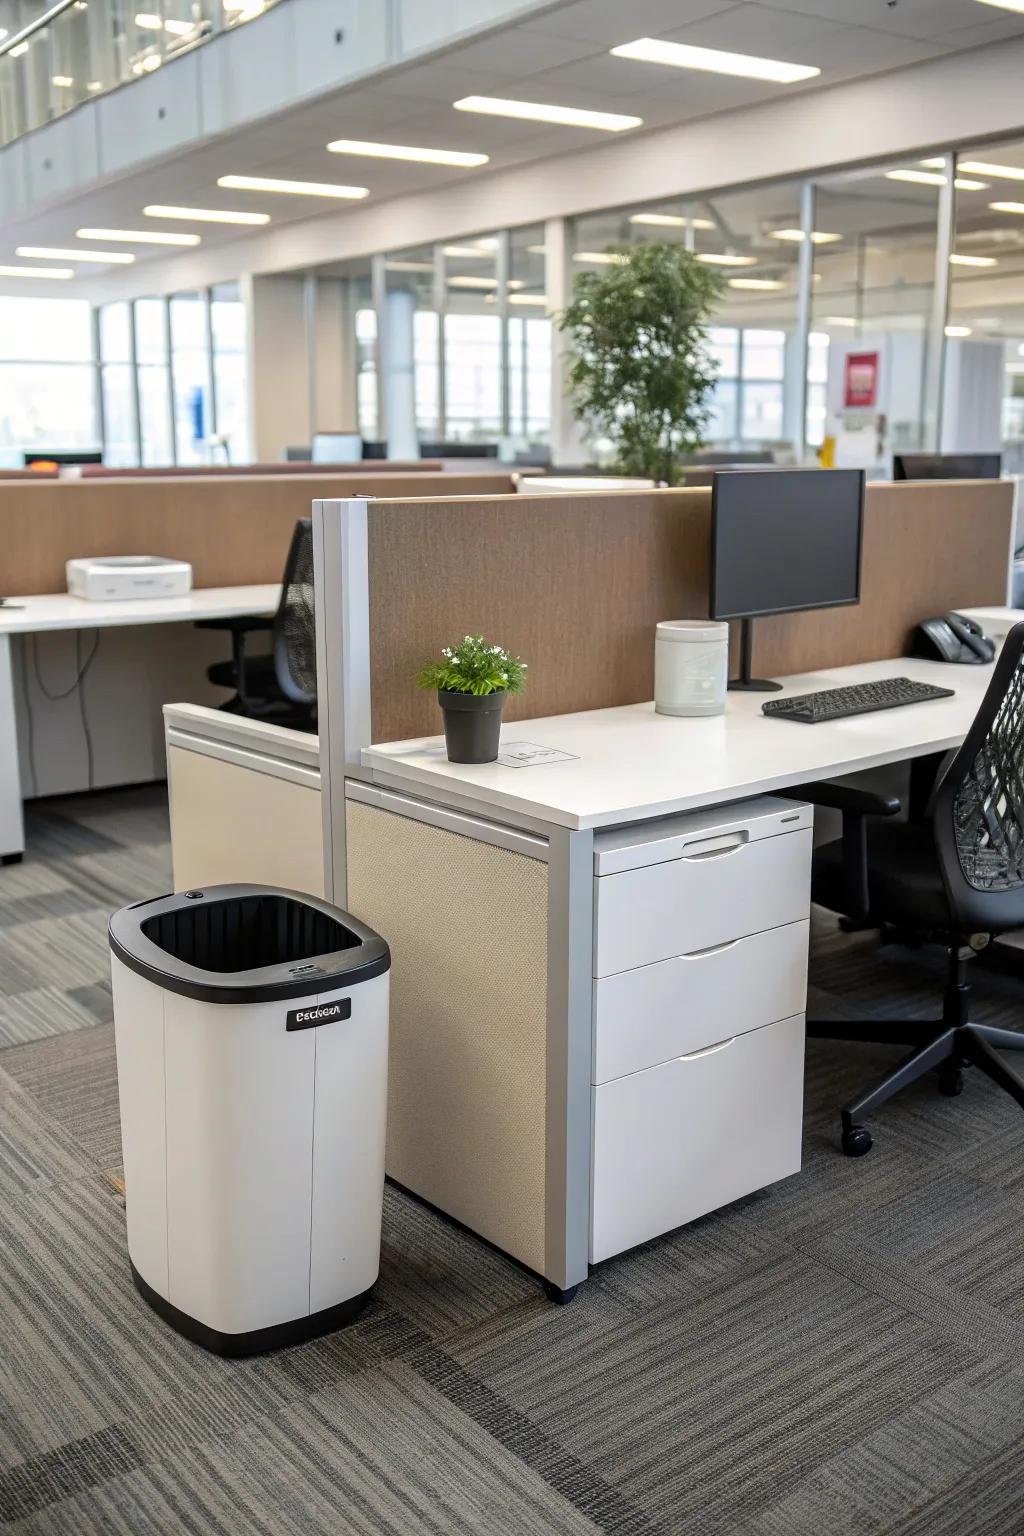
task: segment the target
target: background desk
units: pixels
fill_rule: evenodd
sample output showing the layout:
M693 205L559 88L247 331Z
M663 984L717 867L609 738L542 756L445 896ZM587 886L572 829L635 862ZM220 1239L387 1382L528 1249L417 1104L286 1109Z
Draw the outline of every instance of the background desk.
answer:
M189 625L200 619L272 613L281 589L275 584L197 590L182 598L92 602L61 594L23 597L0 609L0 856L19 855L24 847L21 802L24 793L56 793L88 787L80 708L87 709L95 756L95 786L139 782L164 775L160 705L170 697L212 698L205 676L205 663L224 653L225 637L196 631L178 632L168 644L166 625ZM87 638L84 651L56 636L103 630L103 646L83 682L81 699L74 688L61 702L50 701L40 689L25 646L35 646L34 657L51 693L68 690L91 644ZM33 780L28 750L30 730L36 771Z

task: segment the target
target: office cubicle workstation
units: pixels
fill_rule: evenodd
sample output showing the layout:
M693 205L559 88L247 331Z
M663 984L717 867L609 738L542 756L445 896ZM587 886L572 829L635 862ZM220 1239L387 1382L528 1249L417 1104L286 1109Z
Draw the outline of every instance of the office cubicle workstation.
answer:
M954 699L813 729L763 719L758 696L732 695L725 716L676 721L653 712L653 633L659 619L708 613L711 494L705 488L554 496L320 501L315 510L320 790L324 864L321 884L303 860L297 878L388 934L394 958L388 1165L390 1176L519 1260L565 1297L597 1262L799 1169L812 812L783 794L808 781L900 764L949 749L963 739L984 690L988 669L958 669ZM754 666L795 692L900 673L926 682L949 672L936 663L904 659L909 634L923 617L957 607L1001 609L1006 602L1011 516L1010 486L994 483L868 486L859 605L761 618L754 633ZM316 784L309 743L223 734L209 711L167 712L176 881L231 877L231 848L206 848L189 820L213 803L238 806L246 845L273 803L295 802L296 840L309 839ZM437 701L412 686L419 665L467 630L483 630L531 663L527 694L509 700L502 742L544 748L549 760L531 766L450 764L439 741ZM683 981L701 1005L682 1021L670 1001ZM484 955L469 940L485 912L490 940ZM515 551L515 580L493 550ZM271 852L252 878L275 879Z
M285 558L296 522L309 514L311 494L378 496L388 489L404 494L480 494L494 487L508 492L513 484L508 473L447 475L433 470L336 471L318 466L316 474L231 474L64 479L0 480L0 657L0 858L19 857L24 848L21 799L161 779L166 772L160 707L175 698L216 705L226 696L207 681L207 668L229 651L229 640L195 624L272 613L277 605ZM68 595L66 565L71 558L159 554L191 565L192 592L177 598L98 602Z

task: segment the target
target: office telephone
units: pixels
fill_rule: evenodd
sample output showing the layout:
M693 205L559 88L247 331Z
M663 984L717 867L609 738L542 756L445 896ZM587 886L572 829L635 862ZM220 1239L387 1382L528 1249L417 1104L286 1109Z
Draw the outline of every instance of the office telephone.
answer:
M955 612L950 612L942 616L926 620L916 628L911 645L911 654L928 659L961 664L983 664L991 662L995 656L995 644L974 620Z

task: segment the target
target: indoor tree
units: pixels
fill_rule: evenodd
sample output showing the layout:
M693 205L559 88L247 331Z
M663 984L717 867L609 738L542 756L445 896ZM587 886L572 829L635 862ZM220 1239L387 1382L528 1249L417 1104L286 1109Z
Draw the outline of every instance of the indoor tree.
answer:
M717 368L706 347L708 321L723 290L723 277L678 244L649 243L610 248L615 260L600 272L584 272L576 278L572 301L559 318L559 328L571 337L570 392L578 413L591 429L609 437L615 445L617 471L677 484L682 456L701 446L710 410L709 400Z

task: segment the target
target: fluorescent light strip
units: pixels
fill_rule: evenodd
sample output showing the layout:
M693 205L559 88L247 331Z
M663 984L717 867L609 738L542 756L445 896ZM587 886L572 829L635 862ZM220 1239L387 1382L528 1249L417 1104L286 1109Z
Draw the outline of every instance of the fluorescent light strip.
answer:
M894 181L936 186L946 186L946 177L942 174L908 168L890 171L885 173L886 178ZM962 178L957 176L954 181L954 187L959 190L974 191L987 189L984 182Z
M412 273L431 273L434 269L433 262L420 262L409 260L394 259L385 261L385 270Z
M444 255L457 259L494 259L493 248L482 246L460 245L443 246Z
M640 117L560 106L552 104L484 96L467 96L452 103L455 110L612 132L619 132L641 126L643 121Z
M734 289L756 291L779 291L784 289L786 285L782 281L749 277L737 277L728 280L728 286Z
M64 280L71 279L74 275L71 268L49 268L27 267L12 265L0 265L0 276L22 278L35 278L55 280Z
M1024 0L979 0L979 3L986 4L995 8L1003 9L1018 14L1024 14Z
M957 170L979 175L1018 181L1024 181L1024 168L1015 167L978 161L958 161Z
M753 256L743 256L730 253L715 253L697 253L697 260L706 264L725 267L743 267L756 265L757 258Z
M8 52L8 57L13 58L21 57L27 53L29 49L29 41L24 41L11 47Z
M989 204L990 209L1001 212L1024 215L1024 203L1012 201L997 201Z
M220 210L163 205L146 205L142 211L145 216L180 220L245 225L264 225L270 222L270 214L227 210Z
M826 316L824 322L825 325L836 327L843 327L856 328L859 323L855 318L842 316Z
M781 241L796 243L802 243L804 239L803 231L795 227L768 231L771 238ZM843 238L841 234L819 231L811 231L811 243L815 245L822 245L838 242Z
M796 83L821 75L818 67L800 65L777 60L671 42L647 37L611 48L610 53L614 56L637 61L785 84Z
M447 286L451 287L481 289L496 289L500 285L497 278L472 275L457 275L446 278ZM507 284L507 289L512 290L525 286L523 281L510 279Z
M229 189L261 191L328 198L358 200L368 196L370 191L367 187L287 179L258 177L232 174L218 178L217 185Z
M624 254L609 252L590 252L583 251L573 253L573 260L578 262L605 265L615 265L625 263L628 259Z
M190 233L166 233L100 228L81 228L76 231L76 238L83 239L184 247L193 247L201 244L201 235Z
M520 293L509 293L508 298L509 305L547 307L548 301L546 294ZM488 293L485 297L485 303L492 304L496 302L496 295Z
M17 246L15 254L19 256L43 259L53 259L65 261L128 265L134 263L136 257L131 253L112 251L80 251L76 249L39 247L31 246Z
M59 88L71 88L74 84L74 78L66 75L53 75L51 78L51 84Z
M701 218L689 218L681 216L651 212L652 213L640 213L630 216L629 220L630 224L685 228L692 228L698 230L711 230L716 227L713 221Z
M949 338L957 339L962 338L966 338L972 334L972 328L967 326L959 325L947 325L945 328L945 335Z
M489 155L461 151L346 139L338 139L327 144L326 149L332 153L470 168L478 167L489 162Z
M997 258L991 257L976 256L954 253L949 258L951 265L978 268L991 268L999 264Z

